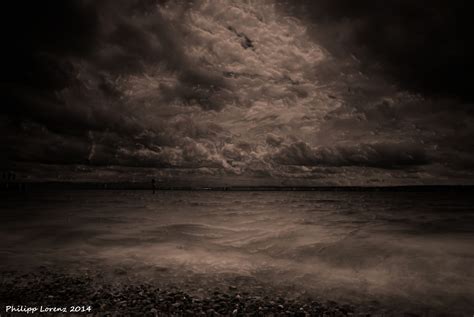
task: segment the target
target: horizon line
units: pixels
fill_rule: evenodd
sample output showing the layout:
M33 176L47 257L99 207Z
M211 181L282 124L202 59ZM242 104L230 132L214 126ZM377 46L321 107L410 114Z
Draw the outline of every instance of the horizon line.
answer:
M182 190L195 191L339 191L378 191L429 190L474 190L474 184L420 184L398 185L300 185L221 185L217 186L205 185L167 185L161 184L154 187L156 191ZM66 190L144 190L153 191L153 184L146 182L96 182L92 181L84 182L62 181L46 181L42 182L2 182L1 190L39 190L43 189Z

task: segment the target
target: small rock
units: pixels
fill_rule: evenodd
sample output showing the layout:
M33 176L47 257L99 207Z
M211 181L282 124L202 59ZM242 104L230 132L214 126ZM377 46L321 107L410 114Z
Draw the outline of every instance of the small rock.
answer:
M115 274L120 275L126 275L127 273L128 272L124 269L122 268L118 268L114 270Z

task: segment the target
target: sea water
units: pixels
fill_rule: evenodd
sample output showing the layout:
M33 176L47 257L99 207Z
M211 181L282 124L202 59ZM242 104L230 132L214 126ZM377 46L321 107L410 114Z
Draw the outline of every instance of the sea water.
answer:
M474 197L468 192L338 192L188 191L159 191L154 195L148 191L57 191L2 195L1 207L0 256L2 269L55 265L67 268L86 267L90 268L119 267L131 268L144 276L157 270L164 276L172 271L175 282L191 276L214 281L229 275L245 278L249 281L264 282L285 289L296 289L317 298L352 302L367 301L427 307L444 311L453 309L474 314Z

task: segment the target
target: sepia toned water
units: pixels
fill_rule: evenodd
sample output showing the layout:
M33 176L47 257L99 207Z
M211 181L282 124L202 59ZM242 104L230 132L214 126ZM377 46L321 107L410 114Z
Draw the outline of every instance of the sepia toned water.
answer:
M153 195L147 191L60 191L8 195L2 193L0 233L0 268L5 269L18 269L31 267L57 265L70 268L85 267L91 268L124 267L146 276L158 271L164 276L172 271L175 282L184 277L195 276L199 279L214 280L230 275L276 287L294 289L319 298L355 302L374 301L378 303L430 308L436 311L457 311L469 315L474 313L474 197L468 192L284 192L164 191Z

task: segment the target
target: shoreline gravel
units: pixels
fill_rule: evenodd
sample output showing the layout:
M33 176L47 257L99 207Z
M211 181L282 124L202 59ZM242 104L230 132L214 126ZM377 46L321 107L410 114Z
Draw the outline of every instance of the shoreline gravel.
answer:
M343 316L448 316L444 314L419 314L384 309L378 305L354 305L321 300L307 295L292 296L271 288L252 283L231 285L207 281L206 288L198 288L198 283L172 285L167 283L151 283L129 278L132 272L121 271L114 277L104 277L103 273L87 271L71 273L49 268L42 267L37 270L27 272L15 271L0 271L0 316L7 316L152 316L204 316L208 317L227 316L295 316L299 317L314 316L338 317ZM32 308L53 308L64 309L66 313L60 311L52 313L45 312L32 314L6 312L6 306L12 306L18 310ZM70 309L80 309L73 314Z
M321 303L310 298L300 298L294 299L277 296L253 294L246 291L242 292L235 286L230 286L226 289L219 288L209 289L199 289L199 295L172 287L165 289L147 283L127 284L122 282L114 284L98 282L92 277L87 275L74 275L43 270L22 274L13 271L1 273L0 292L0 302L3 315L7 306L13 306L16 310L26 309L30 307L49 307L66 308L68 313L41 313L40 316L363 316L368 314L356 314L353 305L340 305L334 302ZM71 306L78 307L83 310L90 306L90 312L70 313ZM9 316L32 315L24 313L13 313Z

